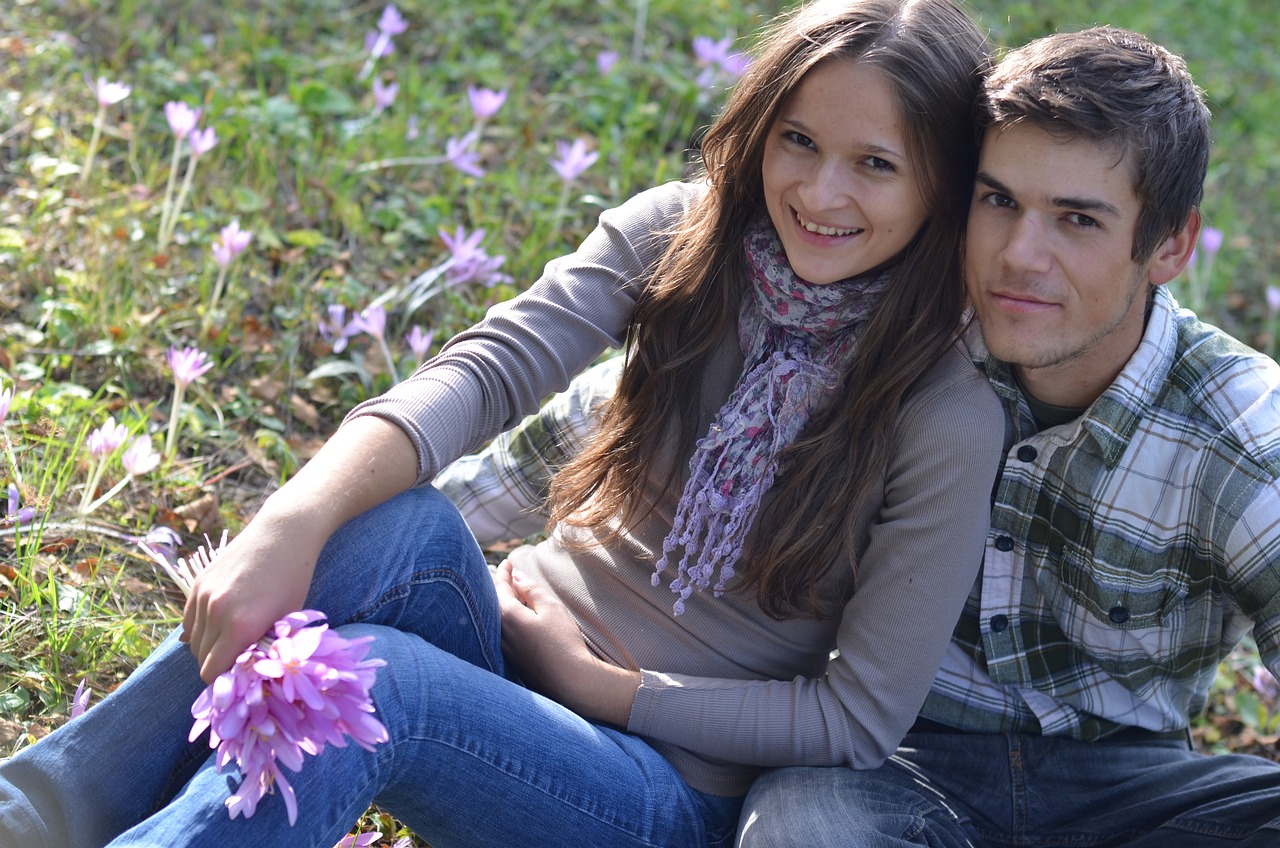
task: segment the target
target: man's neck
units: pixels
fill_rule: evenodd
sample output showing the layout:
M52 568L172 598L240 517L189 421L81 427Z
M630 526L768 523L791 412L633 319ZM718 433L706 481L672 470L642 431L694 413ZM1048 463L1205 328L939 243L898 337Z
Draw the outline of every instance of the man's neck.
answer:
M1017 369L1014 369L1014 379L1020 392L1027 401L1038 431L1050 427L1066 424L1080 417L1088 407L1088 403L1082 406L1065 406L1047 402L1038 398L1029 390L1020 377Z

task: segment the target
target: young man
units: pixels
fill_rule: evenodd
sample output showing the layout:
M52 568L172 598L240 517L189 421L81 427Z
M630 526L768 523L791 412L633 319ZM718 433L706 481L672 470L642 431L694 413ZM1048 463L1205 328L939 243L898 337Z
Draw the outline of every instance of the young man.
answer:
M968 337L974 359L1004 401L1009 422L1006 457L993 497L992 524L981 572L919 720L895 756L878 769L784 769L764 775L748 798L739 838L741 848L769 846L1102 846L1192 848L1280 846L1280 764L1249 756L1201 756L1188 748L1188 721L1203 709L1219 661L1251 627L1268 668L1280 671L1280 367L1178 308L1162 285L1180 273L1196 241L1208 146L1208 113L1182 61L1136 33L1102 28L1043 39L1007 55L986 83L984 141L969 220L966 273L977 320Z

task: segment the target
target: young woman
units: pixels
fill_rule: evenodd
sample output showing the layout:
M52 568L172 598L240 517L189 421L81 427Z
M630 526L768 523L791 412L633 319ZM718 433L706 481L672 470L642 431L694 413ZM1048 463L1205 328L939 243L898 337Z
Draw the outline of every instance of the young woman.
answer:
M957 257L976 153L969 108L986 59L984 37L950 0L817 0L777 23L701 147L705 178L649 190L607 214L576 253L553 262L530 291L498 307L393 391L359 406L316 458L274 496L198 582L183 618L188 651L172 637L102 704L0 767L0 842L28 845L332 845L373 801L434 845L730 845L742 797L758 767L805 763L874 767L894 749L922 702L979 563L1003 429L1001 412L985 381L953 344L964 304ZM289 778L298 795L298 823L290 828L280 799L266 798L251 819L230 819L223 805L231 779L215 772L204 741L186 745L191 700L277 619L299 608L321 609L344 636L373 635L373 654L386 660L372 695L391 740L373 750L330 747ZM550 539L519 550L493 575L455 509L427 483L444 464L491 439L625 337L629 357L597 436L555 480ZM514 669L556 701L517 683Z

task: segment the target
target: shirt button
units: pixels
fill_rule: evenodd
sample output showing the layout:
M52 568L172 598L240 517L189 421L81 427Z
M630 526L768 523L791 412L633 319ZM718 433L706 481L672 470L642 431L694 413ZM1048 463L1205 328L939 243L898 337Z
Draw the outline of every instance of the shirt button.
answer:
M1111 608L1108 614L1108 618L1114 623L1118 625L1126 623L1130 617L1130 612L1124 606L1116 606Z
M1007 615L1003 614L997 614L990 619L989 624L992 631L997 633L1005 631L1009 625L1009 620Z
M1025 463L1030 463L1036 460L1038 456L1038 452L1032 445L1024 445L1018 448L1016 455L1018 460Z
M995 542L995 546L998 551L1004 552L1008 552L1014 549L1014 542L1011 537L1002 535L996 538Z

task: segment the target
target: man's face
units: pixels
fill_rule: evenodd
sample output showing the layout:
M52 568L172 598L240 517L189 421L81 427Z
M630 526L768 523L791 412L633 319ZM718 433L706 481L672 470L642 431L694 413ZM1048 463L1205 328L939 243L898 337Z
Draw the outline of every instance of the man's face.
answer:
M1130 163L1113 150L1086 140L1062 141L1031 125L1017 124L988 131L983 144L968 225L965 267L967 284L987 346L995 357L1015 365L1025 388L1040 400L1065 406L1086 406L1105 390L1136 350L1144 330L1144 314L1149 285L1167 283L1186 262L1171 253L1184 232L1159 247L1151 260L1135 264L1130 254L1141 205L1133 189ZM1188 229L1193 243L1199 220L1194 216Z

